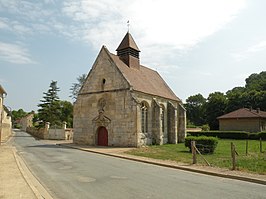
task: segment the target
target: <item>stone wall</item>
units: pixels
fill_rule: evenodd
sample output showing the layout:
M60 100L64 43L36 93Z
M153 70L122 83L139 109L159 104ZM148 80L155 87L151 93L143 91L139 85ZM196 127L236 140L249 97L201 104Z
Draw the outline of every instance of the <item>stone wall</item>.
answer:
M91 145L97 145L97 131L99 127L103 126L107 129L108 133L108 146L136 146L137 141L136 134L136 125L135 120L136 116L136 106L134 102L131 97L130 92L125 90L126 91L106 92L96 94L92 94L84 95L75 102L74 109L74 143L86 144Z
M102 48L98 58L96 60L89 74L88 78L81 89L80 93L77 100L74 104L74 116L73 120L74 132L74 143L93 145L97 145L98 141L98 134L97 130L102 126L106 128L108 132L108 146L137 146L136 128L136 124L135 120L136 116L136 105L132 99L128 82L125 79L117 68L113 66L113 63L106 51L108 49Z
M50 126L49 122L47 122L44 128L27 127L26 130L27 133L31 134L31 135L40 139L60 140L72 140L73 138L73 129L67 128L66 127L66 122L64 122L62 128L50 128Z
M31 134L31 135L40 139L48 139L48 131L44 128L43 128L27 127L26 130L27 133Z
M9 137L11 136L12 132L12 126L11 117L7 115L7 114L3 109L2 114L2 123L0 124L1 126L0 125L1 135L1 141L5 140Z

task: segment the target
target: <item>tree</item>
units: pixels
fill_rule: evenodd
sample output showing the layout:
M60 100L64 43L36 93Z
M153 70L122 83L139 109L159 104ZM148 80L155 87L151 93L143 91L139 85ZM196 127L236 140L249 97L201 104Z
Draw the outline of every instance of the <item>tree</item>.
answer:
M206 99L200 94L195 94L197 95L190 96L186 101L185 107L187 111L187 116L189 121L193 124L198 126L201 125L205 124L205 107Z
M12 115L11 119L12 117L12 121L13 125L17 127L19 125L17 124L18 120L19 120L27 115L27 113L22 109L18 109L20 110L12 110L11 115Z
M65 121L67 123L67 127L68 127L72 128L73 126L73 106L71 102L65 101L60 101L58 102L59 104L61 114L60 115L60 119L61 121Z
M71 94L70 97L74 100L76 100L79 92L86 79L86 74L84 74L80 75L80 76L76 78L78 82L77 83L73 83L71 88L70 89Z
M218 130L219 128L219 124L217 119L216 118L224 114L227 106L227 101L226 97L223 93L219 92L215 92L208 95L206 106L206 116L207 122L212 130Z
M236 87L226 92L226 96L228 100L228 102L226 110L227 113L238 109L241 108L245 107L244 102L244 98L243 96L246 91L247 90L243 87Z
M258 74L255 73L250 75L245 81L246 81L246 86L245 84L246 89L251 90L262 91L266 91L266 71L264 71Z
M43 103L41 103L37 106L41 108L39 110L38 108L38 112L39 120L40 120L44 122L50 122L50 124L59 124L60 122L60 117L59 119L60 114L60 110L58 93L60 90L57 86L57 81L52 81L50 84L50 89L49 87L48 91L43 93L44 95L43 100L39 100Z

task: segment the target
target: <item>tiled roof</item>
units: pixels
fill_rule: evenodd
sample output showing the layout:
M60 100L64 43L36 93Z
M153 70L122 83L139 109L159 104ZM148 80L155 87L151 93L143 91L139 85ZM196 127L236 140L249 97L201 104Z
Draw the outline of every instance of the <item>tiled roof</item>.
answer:
M242 109L239 109L235 111L228 113L219 117L216 118L218 119L225 119L242 118L266 118L266 112L264 111L257 110L245 108L240 108Z
M140 51L135 42L133 38L129 32L128 32L123 39L118 47L116 51L118 51L124 49L129 48L129 47L136 50L140 52Z
M181 101L174 93L169 87L159 74L159 73L147 67L141 65L139 69L131 68L126 65L118 56L110 53L110 55L116 65L126 79L132 87L133 89L134 90L149 94L155 95L156 96L160 96L165 98L174 100Z

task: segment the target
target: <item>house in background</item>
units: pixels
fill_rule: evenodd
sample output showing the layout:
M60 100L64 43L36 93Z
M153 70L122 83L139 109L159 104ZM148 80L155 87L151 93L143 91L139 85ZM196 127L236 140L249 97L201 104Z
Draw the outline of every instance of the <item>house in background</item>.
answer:
M129 146L138 147L144 145L172 143L183 142L186 135L186 112L180 100L169 87L159 74L159 73L151 69L140 64L140 60L139 55L140 51L130 33L128 31L117 49L117 55L110 53L105 46L102 47L80 91L74 106L74 117L73 119L74 133L73 143L82 144L104 146Z
M253 110L255 109L242 108L235 111L228 113L217 118L219 121L219 130L223 131L231 130L242 131L253 132L257 132L266 131L266 112L259 109Z
M31 127L33 126L33 122L34 112L32 112L28 114L24 117L20 119L21 129L21 130L26 131L27 127Z

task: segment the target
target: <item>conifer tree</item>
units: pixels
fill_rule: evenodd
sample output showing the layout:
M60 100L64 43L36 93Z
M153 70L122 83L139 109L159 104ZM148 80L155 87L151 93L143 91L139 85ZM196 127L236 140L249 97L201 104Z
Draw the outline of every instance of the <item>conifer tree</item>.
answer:
M60 124L60 107L58 93L60 90L57 86L57 81L52 81L50 84L50 89L49 87L48 91L43 93L44 95L42 100L39 100L42 102L37 106L39 107L38 112L39 120L44 122L43 123L43 124L46 122L50 122L51 125Z

